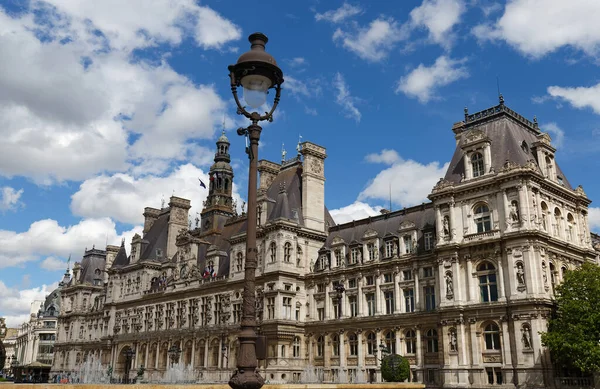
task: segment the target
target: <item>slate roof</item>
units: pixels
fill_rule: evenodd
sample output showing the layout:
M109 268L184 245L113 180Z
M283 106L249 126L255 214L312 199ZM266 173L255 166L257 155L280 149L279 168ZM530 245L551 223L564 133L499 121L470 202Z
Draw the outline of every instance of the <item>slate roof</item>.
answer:
M80 265L81 269L79 283L86 283L93 284L94 278L99 278L95 274L96 269L100 270L101 274L104 272L106 264L106 251L100 250L94 248L86 251Z
M397 211L339 225L330 228L328 237L323 248L330 248L334 239L339 238L343 239L346 244L357 242L362 243L366 232L374 230L379 238L383 238L387 236L400 236L399 230L402 223L407 222L413 222L417 231L418 247L424 247L422 240L424 230L433 230L435 223L435 213L432 203L426 203L421 205Z
M537 128L537 124L529 121L508 108L502 104L501 105L468 116L465 126L465 130L461 133L460 138L446 174L445 179L458 184L465 173L463 159L465 154L461 148L465 143L465 136L471 129L482 130L491 142L491 166L498 173L507 160L524 166L532 158L537 164L537 154L531 151L532 144L538 141L537 135L542 133ZM572 189L564 174L556 163L556 174L562 177L565 187ZM522 147L523 141L527 143L527 150ZM489 110L493 112L488 114Z
M304 226L304 222L302 216L302 182L301 178L302 170L302 164L298 161L282 169L275 178L267 190L266 195L269 200L267 212L267 221L273 221L282 218L297 222L300 226Z
M155 221L150 229L144 236L142 243L142 249L139 261L151 261L164 262L168 260L166 257L168 233L168 225L170 214L170 208L163 209L163 211ZM157 248L162 254L159 258L157 255Z
M126 253L126 251L124 246L124 242L123 240L120 248L112 264L112 267L120 267L128 265L130 261Z

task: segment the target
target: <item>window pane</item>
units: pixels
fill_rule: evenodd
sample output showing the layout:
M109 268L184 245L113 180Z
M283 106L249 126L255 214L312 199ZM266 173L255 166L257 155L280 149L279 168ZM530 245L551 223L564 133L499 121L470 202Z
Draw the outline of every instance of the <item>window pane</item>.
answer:
M494 284L489 286L490 294L490 301L498 301L497 286Z

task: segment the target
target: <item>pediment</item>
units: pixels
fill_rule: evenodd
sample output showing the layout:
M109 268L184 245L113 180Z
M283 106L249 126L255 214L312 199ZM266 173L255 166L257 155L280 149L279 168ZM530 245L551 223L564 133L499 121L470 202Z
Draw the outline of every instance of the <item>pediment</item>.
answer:
M377 231L376 231L372 229L368 229L363 235L363 239L365 239L376 238L378 235Z
M406 221L401 222L399 226L399 230L407 230L416 228L416 226L414 222L408 220L404 220Z
M332 241L332 245L341 245L346 243L345 240L338 236L335 236Z

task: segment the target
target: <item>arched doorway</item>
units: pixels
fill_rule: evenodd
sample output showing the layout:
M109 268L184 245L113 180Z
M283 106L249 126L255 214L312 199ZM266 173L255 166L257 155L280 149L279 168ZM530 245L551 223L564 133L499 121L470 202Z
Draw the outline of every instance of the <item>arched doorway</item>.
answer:
M121 377L124 383L129 383L129 379L131 371L134 370L133 364L135 356L135 352L131 346L127 345L122 348L119 354L117 362L116 371Z

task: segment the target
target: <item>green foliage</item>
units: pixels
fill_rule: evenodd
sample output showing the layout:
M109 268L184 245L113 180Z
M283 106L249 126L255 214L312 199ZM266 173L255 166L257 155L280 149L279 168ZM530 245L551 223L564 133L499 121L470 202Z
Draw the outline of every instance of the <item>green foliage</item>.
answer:
M407 359L397 354L391 354L386 356L382 359L381 366L381 371L383 379L388 382L402 382L409 378L410 372L410 365Z
M586 263L578 269L566 273L563 283L556 288L556 296L557 310L555 315L549 322L548 332L542 334L542 344L549 348L554 359L566 367L579 369L582 373L591 373L600 371L600 267L590 263Z

